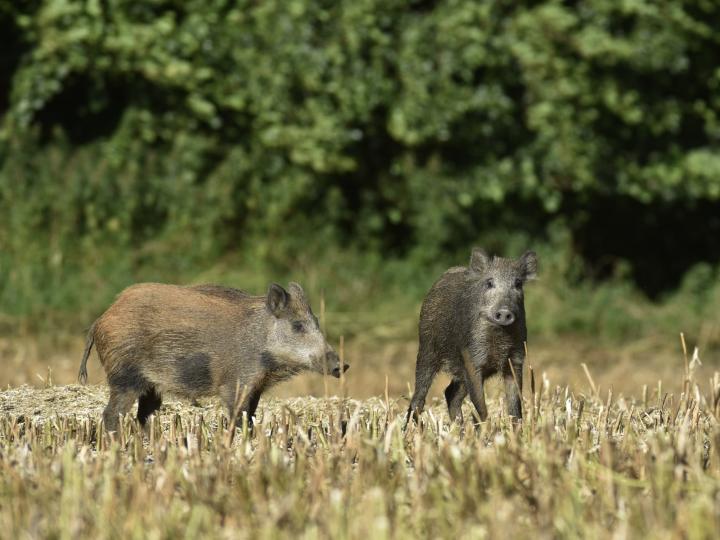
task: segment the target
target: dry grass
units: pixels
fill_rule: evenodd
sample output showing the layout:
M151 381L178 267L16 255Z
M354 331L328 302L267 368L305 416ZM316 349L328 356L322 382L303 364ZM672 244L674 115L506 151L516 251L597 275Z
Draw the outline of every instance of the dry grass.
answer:
M371 335L348 340L344 351L352 366L343 385L316 375L300 376L261 400L256 430L239 430L231 441L227 418L216 399L195 404L169 398L145 432L128 416L118 437L111 441L103 435L100 419L108 394L102 371L94 355L90 363L90 386L73 385L83 344L82 338L6 338L0 342L0 402L0 538L281 538L421 538L590 537L713 538L720 529L720 377L717 350L703 356L703 365L686 363L678 338L640 340L620 349L609 350L586 339L532 345L527 366L533 366L534 383L526 366L525 423L517 431L506 416L501 384L489 385L489 422L475 426L470 404L465 402L465 425L450 424L441 395L446 379L439 377L430 396L436 398L422 418L422 425L403 430L408 384L412 384L416 343L396 335ZM353 399L291 396L324 395L343 394Z
M20 387L0 393L0 536L8 538L271 538L566 537L615 538L650 536L656 538L710 538L716 535L720 521L720 374L715 375L711 385L690 383L686 394L671 396L656 390L637 400L578 393L541 377L525 393L525 425L516 431L503 412L502 400L489 401L490 420L476 428L466 403L464 426L450 424L443 404L437 402L422 416L422 425L401 429L406 402L389 397L366 400L311 398L261 400L256 431L241 430L230 444L223 411L213 399L196 406L177 400L164 405L145 433L127 416L118 437L111 442L104 438L98 421L107 394L104 386Z
M602 392L611 388L616 395L640 397L643 385L653 388L660 379L664 381L666 391L678 394L682 391L682 378L677 377L678 369L682 370L684 361L678 335L648 337L630 342L622 347L612 347L588 338L572 337L531 343L528 362L538 373L545 372L555 383L586 391L590 389L581 364L586 363ZM345 358L351 364L346 383L347 395L360 399L384 394L387 376L389 395L398 397L407 395L408 385L413 385L417 339L404 337L405 331L385 336L377 333L357 336L345 342ZM26 384L42 388L50 378L55 384L63 385L75 383L84 344L83 336L56 336L47 337L0 337L0 388L14 387ZM315 374L306 374L274 388L271 394L277 397L325 396L325 382ZM702 365L696 373L696 379L705 381L720 369L720 349L701 350ZM105 375L93 351L89 363L89 383L105 384ZM440 375L429 396L440 397L448 379ZM491 393L501 392L501 384L491 382ZM333 379L330 384L331 394L340 390ZM696 343L688 343L689 355Z

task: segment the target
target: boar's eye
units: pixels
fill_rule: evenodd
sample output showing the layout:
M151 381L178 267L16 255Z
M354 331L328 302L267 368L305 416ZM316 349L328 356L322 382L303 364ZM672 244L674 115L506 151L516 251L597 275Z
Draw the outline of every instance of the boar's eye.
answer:
M494 288L494 283L493 279L487 279L484 285L486 290L488 290Z
M516 278L514 284L515 288L520 289L521 289L523 284L523 280L519 278Z
M305 329L305 324L301 321L294 321L292 324L292 328L294 332L299 333L304 333Z

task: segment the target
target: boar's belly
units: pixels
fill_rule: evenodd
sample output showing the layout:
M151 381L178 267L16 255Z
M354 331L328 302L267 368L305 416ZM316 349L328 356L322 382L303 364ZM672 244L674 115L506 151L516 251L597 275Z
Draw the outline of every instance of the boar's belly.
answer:
M170 358L159 359L146 366L146 375L149 380L163 390L183 396L200 396L212 394L216 387L217 378L213 372L213 358L208 352L181 352Z

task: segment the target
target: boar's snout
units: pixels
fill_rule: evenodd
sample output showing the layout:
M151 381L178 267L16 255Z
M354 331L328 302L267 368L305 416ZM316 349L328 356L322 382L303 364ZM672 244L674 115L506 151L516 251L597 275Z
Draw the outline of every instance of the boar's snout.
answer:
M338 363L338 366L333 369L332 374L335 378L340 378L341 374L340 368ZM350 366L347 364L343 364L343 368L342 371L343 373L348 370Z
M508 326L512 324L515 320L515 315L509 309L505 308L501 308L494 311L491 315L491 321L496 324L503 326Z
M349 369L349 365L345 364L342 365L342 373L339 357L335 351L328 351L326 354L326 360L327 372L336 378L340 378L341 374Z

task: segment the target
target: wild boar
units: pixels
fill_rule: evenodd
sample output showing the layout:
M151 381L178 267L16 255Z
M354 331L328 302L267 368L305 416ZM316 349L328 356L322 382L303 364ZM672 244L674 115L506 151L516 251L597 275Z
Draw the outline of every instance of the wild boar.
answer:
M218 285L202 285L189 287L152 283L133 285L124 290L110 307L91 325L79 372L79 381L84 384L87 379L87 359L94 345L107 376L111 396L102 416L107 431L117 431L119 414L128 412L138 399L137 418L142 425L160 406L165 392L192 399L202 396L219 395L228 409L229 415L241 421L244 412L251 423L262 393L273 385L303 371L308 370L340 377L341 368L338 356L324 336L302 288L296 283L290 283L287 290L277 284L270 285L266 296L253 296L244 291Z
M451 420L462 419L461 404L468 393L482 421L487 418L483 386L486 379L497 373L503 375L509 414L518 420L522 418L522 376L527 336L523 290L523 284L537 276L537 256L530 250L516 260L488 256L482 249L476 248L472 252L469 267L454 267L445 272L429 291L422 305L419 324L419 348L417 357L415 390L410 403L407 418L417 417L423 409L427 393L436 374L441 370L451 375L452 381L444 392Z

